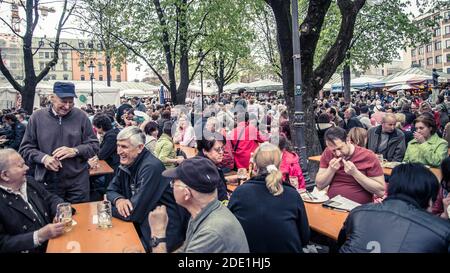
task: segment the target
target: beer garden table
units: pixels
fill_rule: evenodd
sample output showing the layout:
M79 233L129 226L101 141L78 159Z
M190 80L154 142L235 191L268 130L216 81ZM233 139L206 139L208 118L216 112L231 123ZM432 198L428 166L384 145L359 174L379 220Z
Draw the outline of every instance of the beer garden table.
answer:
M112 222L112 228L106 229L98 229L96 224L93 223L93 218L97 213L97 202L92 202L88 203L76 204L72 205L76 209L76 213L72 218L78 223L73 226L71 231L64 233L62 236L49 240L46 253L126 253L137 252L144 253L145 251L133 224L113 217Z
M91 168L89 171L89 175L92 176L102 175L114 173L114 170L109 166L107 162L103 160L99 160L98 163L98 167L96 168Z

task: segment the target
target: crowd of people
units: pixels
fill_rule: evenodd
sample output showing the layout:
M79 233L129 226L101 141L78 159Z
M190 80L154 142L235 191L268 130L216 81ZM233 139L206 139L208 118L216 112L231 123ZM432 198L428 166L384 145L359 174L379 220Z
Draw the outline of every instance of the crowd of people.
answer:
M310 229L304 203L299 193L307 190L297 152L292 145L288 112L283 100L277 97L257 98L240 89L235 100L229 95L213 96L203 101L197 98L183 105L159 104L155 98L122 98L120 105L74 107L76 92L73 84L56 82L48 107L37 109L29 117L20 110L4 111L1 135L0 166L0 252L45 252L45 242L62 234L61 225L53 221L57 204L64 201L75 204L106 199L112 203L112 216L134 224L147 252L231 252L235 253L302 252L310 240ZM450 234L448 185L450 181L450 164L448 158L448 115L444 95L440 96L435 107L428 102L400 92L396 97L380 94L372 98L367 94L356 96L350 105L333 96L315 101L316 125L323 152L315 182L318 189L325 189L330 198L340 195L363 205L349 214L338 242L342 252L368 252L363 240L374 238L387 245L381 249L387 252L449 252ZM371 214L389 214L392 219L401 219L405 225L414 221L414 216L423 219L413 231L400 229L391 241L391 234L363 219L375 219ZM443 178L440 184L433 178L423 179L409 174L418 172L426 176L431 172L422 165L441 167ZM96 168L99 160L105 160L115 173L99 176L89 176L89 169ZM379 159L382 155L383 160L410 163L397 167L390 177L385 176ZM236 175L229 175L245 169L249 179L232 192L226 186L236 182ZM176 145L196 149L196 156L189 158ZM395 242L403 236L409 237L402 245ZM406 217L399 211L413 206ZM425 246L422 240L430 240Z

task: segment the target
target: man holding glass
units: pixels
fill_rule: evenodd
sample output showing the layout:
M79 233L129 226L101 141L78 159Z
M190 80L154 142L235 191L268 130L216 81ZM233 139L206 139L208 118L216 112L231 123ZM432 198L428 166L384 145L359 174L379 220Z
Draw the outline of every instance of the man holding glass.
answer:
M64 223L51 223L56 213L57 204L64 202L61 198L46 191L40 184L35 182L31 177L26 177L26 172L29 169L20 155L12 149L0 150L0 253L5 252L45 252L47 241L64 233Z

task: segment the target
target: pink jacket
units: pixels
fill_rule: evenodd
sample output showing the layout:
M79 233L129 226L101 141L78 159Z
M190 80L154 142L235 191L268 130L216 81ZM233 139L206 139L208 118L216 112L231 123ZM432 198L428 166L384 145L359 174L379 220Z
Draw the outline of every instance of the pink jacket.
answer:
M268 138L260 133L257 128L251 125L246 124L245 122L240 122L238 126L231 131L229 137L231 144L235 162L237 168L244 168L248 169L250 160L251 153L253 153L259 145L259 144L268 140ZM237 143L238 137L240 139L235 152L234 148Z
M298 178L298 188L301 189L305 189L305 182L302 171L299 164L299 157L296 153L292 153L288 151L283 151L282 156L282 160L280 166L280 170L283 174L283 178L285 181L289 181L288 179L293 176Z

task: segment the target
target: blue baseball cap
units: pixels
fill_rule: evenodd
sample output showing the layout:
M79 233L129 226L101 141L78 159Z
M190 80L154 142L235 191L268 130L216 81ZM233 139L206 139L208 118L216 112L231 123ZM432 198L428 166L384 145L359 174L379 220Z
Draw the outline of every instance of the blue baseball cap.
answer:
M69 82L55 82L54 84L53 91L59 98L74 97L76 98L77 97L75 93L75 86L73 83Z

